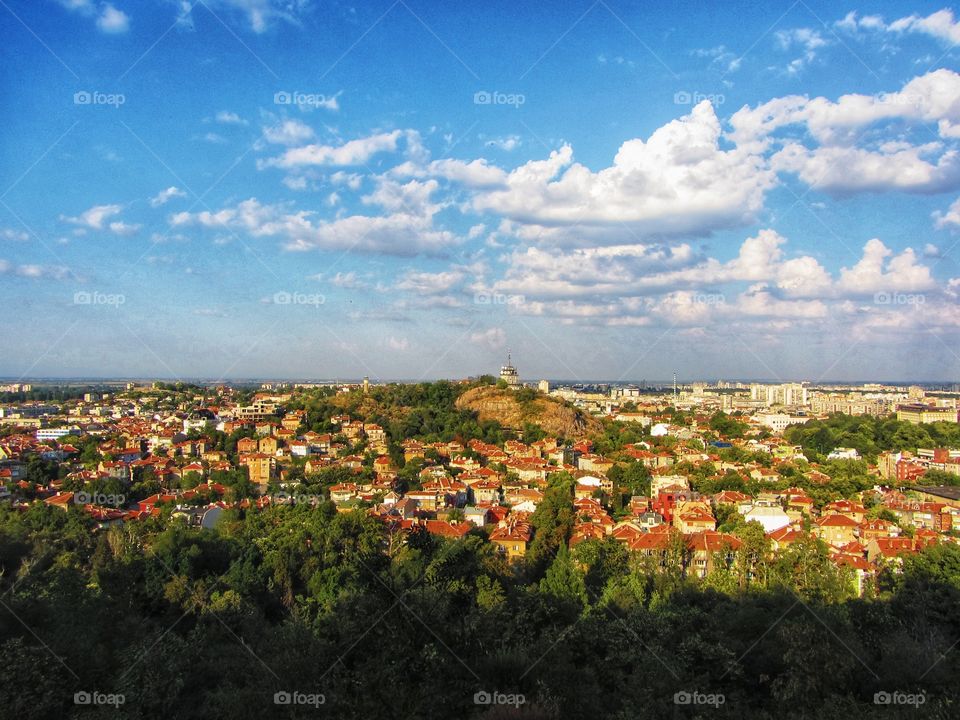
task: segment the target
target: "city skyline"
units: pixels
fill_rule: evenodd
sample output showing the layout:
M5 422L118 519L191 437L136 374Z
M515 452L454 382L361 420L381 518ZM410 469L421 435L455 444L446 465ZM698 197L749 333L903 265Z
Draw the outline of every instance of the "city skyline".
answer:
M47 377L434 379L494 373L511 347L524 379L635 381L679 377L947 382L960 375L957 244L960 225L960 78L956 63L960 23L942 3L836 5L801 2L732 12L717 8L690 15L672 7L557 2L549 12L503 4L478 9L399 1L357 6L264 0L212 0L196 3L63 0L36 3L8 1L0 9L7 44L0 73L8 102L0 152L0 299L4 305L0 375L16 379Z

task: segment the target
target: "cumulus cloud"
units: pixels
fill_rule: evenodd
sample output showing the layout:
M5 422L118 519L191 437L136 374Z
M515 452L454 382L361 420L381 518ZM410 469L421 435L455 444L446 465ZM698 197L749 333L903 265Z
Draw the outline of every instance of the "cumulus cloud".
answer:
M946 212L936 211L932 214L934 221L935 227L939 229L960 227L960 197L947 208Z
M248 125L247 121L242 118L235 112L223 110L218 112L215 117L215 121L221 124L236 125Z
M806 28L796 28L794 29L777 31L774 36L781 50L785 51L800 50L802 54L787 65L786 72L791 75L795 75L799 73L815 59L818 50L828 43L817 30Z
M44 279L61 280L75 276L70 269L64 266L54 266L35 264L16 264L4 259L0 259L0 275L13 275L30 279Z
M174 186L171 186L164 190L163 190L149 200L150 206L156 208L164 205L173 198L182 197L186 197L186 192Z
M738 150L720 148L721 125L709 100L698 104L691 113L656 130L647 140L637 139L626 141L620 148L611 167L595 172L573 161L573 150L569 145L551 153L548 159L531 161L510 172L503 182L505 187L476 191L472 207L481 212L492 212L521 223L547 226L576 224L586 230L592 226L627 225L637 234L683 235L700 234L749 222L763 206L764 194L776 181L761 158Z
M301 12L307 8L307 2L284 0L205 0L204 4L223 12L227 19L231 20L236 16L243 18L245 25L253 32L257 34L265 33L278 21L299 25ZM180 0L178 9L177 22L183 28L193 29L192 9L197 4L184 0Z
M530 247L506 255L506 273L492 284L492 292L523 295L527 300L511 310L524 314L548 316L565 323L582 322L615 326L673 325L694 327L719 322L767 322L777 320L813 321L836 316L852 318L861 301L879 294L927 293L931 299L944 295L930 272L911 247L896 253L876 238L866 243L858 263L841 269L836 277L811 255L786 256L787 239L768 228L743 241L737 256L725 262L695 253L688 247L636 246L590 248L561 253Z
M92 0L59 0L59 4L68 10L75 12L92 19L99 30L106 34L121 34L128 31L130 23L130 17L124 12L109 2L97 3Z
M117 34L126 32L129 28L130 20L129 16L109 3L104 3L96 20L96 25L102 32L112 34Z
M116 235L125 236L131 236L137 233L142 226L139 224L132 224L121 221L114 221L109 223L109 230Z
M960 42L960 22L956 21L952 9L946 8L924 16L913 14L888 22L878 15L859 16L855 11L849 12L843 19L835 24L837 28L854 33L858 32L915 33L926 34L948 45L955 45Z
M941 152L941 143L930 143L919 146L903 146L897 143L885 146L877 151L847 147L822 147L810 150L796 143L791 143L773 157L772 164L778 171L795 173L807 186L835 195L849 195L854 193L895 191L930 194L944 192L960 187L960 155L955 149ZM933 163L923 157L939 154Z
M338 146L311 144L288 149L281 156L257 161L260 169L272 167L287 169L299 167L316 166L353 166L365 164L376 154L386 152L396 152L400 139L406 135L404 131L397 130L390 132L380 133L348 141Z
M29 239L28 233L9 228L0 229L0 240L17 241L23 242Z
M872 95L858 94L843 95L835 102L823 97L809 98L797 95L775 98L754 107L746 106L734 113L729 122L733 129L729 138L740 145L764 141L779 129L794 125L804 125L818 143L849 145L855 142L864 129L880 121L901 120L937 124L941 138L960 137L957 129L960 124L960 75L951 70L939 69L911 79L899 90Z
M396 289L421 294L445 293L457 286L465 279L465 273L461 270L455 269L450 271L431 272L408 271L396 282Z
M496 327L492 327L487 329L471 333L469 339L471 343L488 347L494 350L503 348L506 344L506 333L502 328Z
M121 212L123 208L120 204L107 204L93 207L76 216L61 216L62 220L80 227L85 230L87 229L96 231L107 230L119 235L132 235L142 226L138 224L129 224L119 220L110 220Z
M407 207L384 215L350 215L331 220L319 220L314 211L296 211L286 204L263 204L254 197L218 211L184 212L175 214L168 219L172 227L195 225L213 229L231 229L245 232L254 237L275 237L280 239L287 250L333 250L378 253L399 256L413 256L419 254L441 254L461 242L454 233L435 227L433 221L434 206L427 204L418 208Z
M298 145L307 141L314 137L314 132L312 128L299 120L293 119L287 119L281 121L275 125L263 128L263 136L267 143L289 145Z
M865 244L862 259L854 267L841 269L838 287L840 291L853 296L873 294L879 292L921 292L935 289L936 285L929 268L918 263L915 251L911 247L896 255L880 239L873 238Z

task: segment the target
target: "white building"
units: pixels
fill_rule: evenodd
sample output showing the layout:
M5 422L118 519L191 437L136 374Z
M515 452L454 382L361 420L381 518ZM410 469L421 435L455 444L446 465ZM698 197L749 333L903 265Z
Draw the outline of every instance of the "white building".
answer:
M510 354L508 352L508 362L505 366L501 366L499 378L507 383L508 386L513 387L518 387L521 383L516 367L512 366Z
M827 457L828 460L835 460L839 459L856 460L860 458L858 451L853 448L846 448L838 447L829 453Z
M762 413L754 416L753 420L759 424L764 426L775 432L781 432L791 425L807 423L811 418L804 416L794 416L783 413Z

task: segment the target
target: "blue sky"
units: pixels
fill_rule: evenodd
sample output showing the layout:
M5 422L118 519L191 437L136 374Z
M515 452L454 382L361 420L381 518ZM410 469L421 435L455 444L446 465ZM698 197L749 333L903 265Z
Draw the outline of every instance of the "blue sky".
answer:
M405 0L355 4L289 0L128 1L4 0L0 4L3 133L0 139L0 376L67 376L349 378L459 377L497 370L509 347L524 378L611 379L707 378L953 380L959 373L960 77L957 65L960 17L940 3L723 3L678 9L674 3L585 2L456 4Z

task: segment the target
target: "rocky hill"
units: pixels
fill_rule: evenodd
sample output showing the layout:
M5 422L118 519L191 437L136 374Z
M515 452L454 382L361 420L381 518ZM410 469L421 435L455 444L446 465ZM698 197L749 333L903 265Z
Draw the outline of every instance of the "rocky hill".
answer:
M578 438L600 430L601 426L600 422L591 416L561 400L538 394L533 399L524 401L518 400L518 392L489 386L473 388L462 394L455 403L458 408L476 412L480 420L495 420L505 427L516 429L522 429L524 423L529 422L537 425L550 435L561 435L568 438Z

